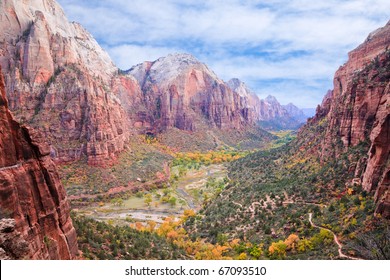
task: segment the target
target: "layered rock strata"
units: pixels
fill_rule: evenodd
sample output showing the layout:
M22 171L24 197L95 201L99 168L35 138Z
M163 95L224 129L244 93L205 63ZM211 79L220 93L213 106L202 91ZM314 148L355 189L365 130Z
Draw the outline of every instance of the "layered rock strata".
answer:
M114 161L117 154L124 149L129 136L126 114L117 95L112 92L111 87L112 78L118 71L107 54L81 25L69 22L60 6L53 0L32 0L24 1L11 0L0 2L0 64L3 68L10 107L18 120L40 129L51 144L53 158L63 162L77 160L86 155L90 164L109 164Z
M45 143L44 138L29 127L21 125L14 119L8 107L3 77L1 75L0 80L0 195L0 206L2 218L8 218L14 220L2 220L2 224L8 224L1 233L13 233L2 238L1 246L7 258L48 259L73 259L78 254L76 233L70 217L70 209L64 188L61 183L55 166L50 157L50 148ZM17 244L28 245L25 251L18 249ZM8 240L14 240L15 246L10 245L13 241Z
M206 128L229 129L243 129L246 125L254 123L252 108L248 104L248 100L230 89L227 84L217 77L205 64L201 63L189 54L172 54L152 62L146 62L135 66L128 71L128 75L135 77L141 87L144 97L144 111L139 111L138 114L144 116L143 124L161 130L168 128L177 128L182 130L191 131L201 130Z

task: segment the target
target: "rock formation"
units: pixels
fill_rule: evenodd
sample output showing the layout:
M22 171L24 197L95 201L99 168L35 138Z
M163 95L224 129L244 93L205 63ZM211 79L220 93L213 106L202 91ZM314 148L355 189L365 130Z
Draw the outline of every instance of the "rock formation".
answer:
M389 159L390 145L390 53L389 49L390 41L390 22L385 26L370 34L366 41L350 53L348 62L339 68L334 77L334 89L328 93L313 119L309 121L309 125L315 125L322 120L327 122L324 137L321 141L321 148L320 155L323 161L336 157L347 151L348 148L363 143L368 143L370 147L366 159L362 158L360 165L364 164L365 168L357 168L356 173L357 181L362 182L363 189L375 193L377 204L377 212L390 218L390 191L389 187L390 181Z
M128 75L135 77L140 85L144 96L144 110L137 113L144 118L138 120L139 125L149 126L156 130L162 130L172 127L188 131L194 131L207 128L228 129L240 129L254 122L252 108L248 107L248 100L234 92L205 65L188 54L172 54L152 62L146 62L135 66L128 71Z
M236 78L234 78L227 82L229 87L243 98L246 107L250 109L252 119L260 122L261 126L267 129L295 129L307 120L306 119L302 112L293 104L282 106L274 96L269 96L263 100L261 99L247 87L245 83Z
M20 233L15 231L16 221L13 219L0 218L0 260L6 260L23 259L27 258L29 251L28 245L27 241L22 238Z
M227 84L230 88L231 89L239 95L244 105L248 110L251 114L251 116L250 116L252 120L258 121L263 119L263 112L261 111L263 100L260 99L245 83L235 77L227 82Z
M54 0L31 0L21 1L0 1L0 28L4 31L0 35L0 64L3 68L10 107L18 121L25 123L42 131L50 146L52 158L58 162L74 161L86 156L90 165L111 165L121 151L127 148L128 139L135 133L156 133L172 128L193 132L212 129L228 130L245 128L255 123L251 97L243 97L233 91L209 69L190 55L177 54L135 66L126 74L119 70L90 34L78 24L68 22L62 9Z
M83 155L87 155L90 164L105 164L113 161L117 153L123 150L128 137L128 126L126 120L126 113L116 95L111 90L112 77L119 72L109 57L86 30L78 24L68 22L61 7L54 0L26 1L9 0L0 2L0 64L3 68L10 107L19 121L39 128L51 144L51 155L59 161L70 161L79 159Z
M74 259L78 251L76 235L70 216L70 209L65 190L61 184L56 168L50 157L50 148L45 143L44 138L31 128L21 125L15 121L8 107L3 77L1 75L0 80L0 196L1 222L0 253L6 258L51 259Z

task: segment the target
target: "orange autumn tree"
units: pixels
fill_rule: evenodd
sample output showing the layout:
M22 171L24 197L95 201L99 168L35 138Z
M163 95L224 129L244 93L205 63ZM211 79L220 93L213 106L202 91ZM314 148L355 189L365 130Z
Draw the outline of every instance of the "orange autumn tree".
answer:
M284 241L280 240L277 242L273 242L270 246L268 250L268 251L270 258L277 259L282 259L286 257L286 252L289 251L295 251L298 246L300 240L297 234L290 234Z

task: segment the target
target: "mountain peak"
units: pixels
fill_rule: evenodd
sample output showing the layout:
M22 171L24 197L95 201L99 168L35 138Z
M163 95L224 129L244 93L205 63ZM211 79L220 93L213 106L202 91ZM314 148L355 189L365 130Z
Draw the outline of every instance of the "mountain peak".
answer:
M291 102L286 105L283 105L283 108L286 109L286 110L290 116L300 123L304 123L306 121L307 117L303 111Z
M299 108L294 104L290 102L291 103L286 104L288 105L283 105L283 106L289 113L293 111L300 111L300 108Z
M160 58L153 62L145 62L132 67L127 73L134 76L142 85L147 75L151 78L158 83L168 83L173 80L180 75L189 71L190 70L194 70L196 69L203 72L207 72L211 77L221 83L224 83L217 76L214 72L210 70L207 66L192 55L187 53L174 53Z
M71 64L81 64L96 76L109 80L112 74L116 72L116 67L107 53L103 50L90 33L79 24L69 22L61 6L55 0L31 0L19 1L14 0L10 1L0 1L0 18L8 20L0 20L0 29L5 31L0 34L0 41L6 42L8 46L4 48L9 52L13 52L17 49L15 39L20 44L25 43L24 52L25 56L23 59L24 67L23 74L34 82L41 83L47 83L49 78L54 74L54 69L53 64L58 64L58 66L63 66ZM3 69L6 73L9 69L7 63L2 63Z
M237 78L233 78L227 82L228 87L237 93L242 97L247 97L251 95L256 96L256 94L243 82L239 79Z
M275 99L277 98L271 95L268 95L265 99L266 102L271 103L279 103L277 99Z
M192 54L186 53L175 53L171 54L168 54L167 56L159 58L156 62L159 61L167 61L183 63L194 64L200 63L198 59L193 56Z
M237 78L233 78L231 79L227 82L229 85L229 86L237 88L238 87L241 85L245 85L246 84L239 79Z

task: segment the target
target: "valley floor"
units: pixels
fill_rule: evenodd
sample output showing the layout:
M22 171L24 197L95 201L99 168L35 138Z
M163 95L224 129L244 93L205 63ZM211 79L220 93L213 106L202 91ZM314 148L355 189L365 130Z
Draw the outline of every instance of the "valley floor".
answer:
M183 176L179 177L171 188L161 189L154 189L149 192L145 192L137 193L125 199L113 199L105 203L89 203L88 205L74 208L75 212L88 218L94 219L98 221L105 221L113 224L126 225L137 222L141 222L145 224L149 221L153 221L158 224L162 224L166 218L171 217L178 220L183 214L184 210L189 209L196 211L200 211L204 199L204 195L214 196L214 191L207 186L207 181L220 181L227 177L227 170L225 166L221 164L214 164L207 166L202 166L198 169L192 169L187 171ZM165 198L167 193L169 193L169 197L173 199L174 203L169 203L169 200L164 204L161 198ZM177 167L174 167L173 172L178 172ZM150 202L147 201L148 194L150 194Z

